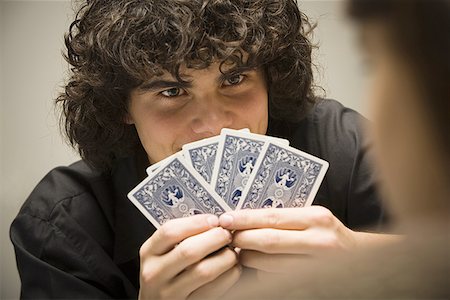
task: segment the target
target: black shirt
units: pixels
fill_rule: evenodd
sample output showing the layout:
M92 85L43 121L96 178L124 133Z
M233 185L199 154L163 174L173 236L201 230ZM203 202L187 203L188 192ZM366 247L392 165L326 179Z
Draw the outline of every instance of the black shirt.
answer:
M139 247L156 231L152 225L126 197L127 193L145 177L145 168L149 165L144 152L116 163L112 171L100 173L90 169L82 160L67 167L56 168L47 174L29 196L11 226L10 235L15 248L18 268L22 283L21 294L23 298L136 298L139 290ZM281 136L289 139L292 146L329 161L330 166L313 204L327 207L347 226L353 229L380 224L384 220L382 208L375 189L374 176L369 166L367 154L367 143L363 136L361 124L364 120L359 114L333 100L320 100L304 120L295 124L282 124L270 123L268 134Z

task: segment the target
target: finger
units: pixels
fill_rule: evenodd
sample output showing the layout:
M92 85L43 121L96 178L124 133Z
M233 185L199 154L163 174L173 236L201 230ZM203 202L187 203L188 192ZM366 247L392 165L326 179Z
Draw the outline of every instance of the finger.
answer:
M237 265L228 270L224 273L220 275L217 279L212 282L208 283L195 291L189 295L188 299L217 299L221 297L227 293L236 283L239 279L242 272L242 268L238 265Z
M314 254L320 251L337 248L337 240L335 235L331 231L317 229L299 230L285 230L267 228L263 229L254 229L235 232L234 235L232 245L239 248L249 250L254 250L270 254L274 253L283 254Z
M217 227L186 239L171 251L161 256L151 256L141 262L141 278L145 283L147 285L159 286L170 280L187 267L201 260L205 257L223 247L231 242L231 234L228 230L218 227Z
M267 254L262 252L249 250L242 250L239 259L240 265L250 268L261 270L266 272L277 273L288 273L300 268L305 262L306 255L292 254Z
M231 268L237 263L237 256L235 252L227 247L226 247L217 253L206 258L188 268L177 276L172 283L170 289L173 289L173 293L180 293L187 295L199 288L207 283L212 281Z
M334 217L328 209L320 206L310 206L312 207L290 208L280 208L260 209L250 210L248 209L232 211L222 214L219 219L220 226L232 230L239 230L261 228L295 229L305 229L317 225L325 225L334 220Z
M228 230L218 227L195 236L190 237L180 243L175 249L163 256L164 262L162 263L166 266L168 275L173 277L189 266L200 261L212 253L231 243L232 238L231 234Z
M160 228L141 246L140 255L142 257L150 255L160 255L165 253L174 248L174 246L183 240L191 236L201 233L218 226L218 216L207 214L201 214L190 217L174 219L167 222Z

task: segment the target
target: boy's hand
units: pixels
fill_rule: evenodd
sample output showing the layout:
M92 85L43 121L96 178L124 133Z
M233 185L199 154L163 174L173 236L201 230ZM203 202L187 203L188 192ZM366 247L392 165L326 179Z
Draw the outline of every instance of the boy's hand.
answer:
M356 233L344 226L328 209L318 206L312 206L303 208L281 208L246 210L227 212L220 217L220 226L235 231L232 245L242 249L240 253L240 263L244 266L267 272L284 273L291 271L296 264L301 264L306 257L316 256L323 252L350 249L357 246Z
M204 214L185 218L175 219L166 223L151 236L142 246L140 250L140 286L139 299L172 299L199 298L210 298L219 297L227 291L238 279L240 275L240 268L237 264L237 256L235 252L226 246L231 242L232 237L229 231L220 227L217 216Z

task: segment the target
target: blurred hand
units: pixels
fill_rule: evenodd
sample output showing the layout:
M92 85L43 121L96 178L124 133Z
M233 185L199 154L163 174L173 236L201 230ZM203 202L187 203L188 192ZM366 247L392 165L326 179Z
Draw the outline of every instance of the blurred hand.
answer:
M140 250L140 286L139 299L167 299L206 298L210 299L220 297L240 278L241 269L237 262L237 256L235 252L226 246L232 241L232 236L228 230L219 227L219 221L217 216L204 214L185 218L175 219L166 223L151 236L142 246Z

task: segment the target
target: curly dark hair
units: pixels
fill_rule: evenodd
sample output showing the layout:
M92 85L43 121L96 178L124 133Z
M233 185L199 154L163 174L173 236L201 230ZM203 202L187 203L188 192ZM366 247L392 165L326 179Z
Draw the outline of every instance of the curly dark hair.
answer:
M197 69L205 68L215 61L260 68L265 72L269 94L269 115L271 119L291 122L300 121L315 100L312 87L313 77L311 59L312 44L308 39L308 34L313 28L305 15L301 13L295 0L86 0L81 6L65 37L67 52L64 56L71 66L71 75L64 92L56 100L62 109L61 118L63 129L73 147L77 148L82 158L94 168L109 169L115 159L128 155L141 145L134 126L124 123L130 91L152 77L161 75L165 69L180 81L179 70L181 65Z

